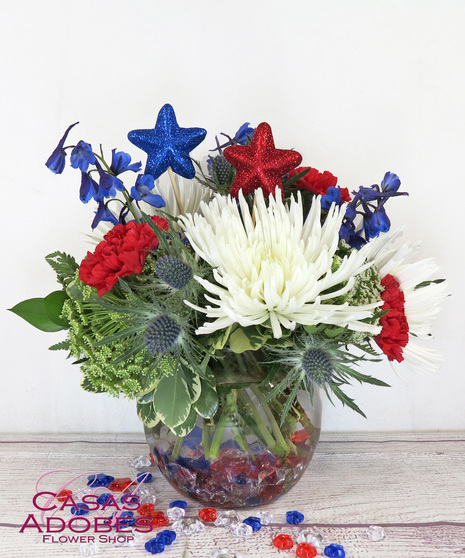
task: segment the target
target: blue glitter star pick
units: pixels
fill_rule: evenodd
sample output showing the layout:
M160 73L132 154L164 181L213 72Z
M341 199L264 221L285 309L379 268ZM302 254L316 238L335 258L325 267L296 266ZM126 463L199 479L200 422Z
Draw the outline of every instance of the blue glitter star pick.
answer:
M195 178L195 170L189 153L202 142L206 135L206 130L202 128L179 128L173 107L169 104L165 104L159 112L156 124L154 129L132 130L128 135L129 141L147 153L148 157L144 174L150 174L156 179L170 167L176 174L189 179Z

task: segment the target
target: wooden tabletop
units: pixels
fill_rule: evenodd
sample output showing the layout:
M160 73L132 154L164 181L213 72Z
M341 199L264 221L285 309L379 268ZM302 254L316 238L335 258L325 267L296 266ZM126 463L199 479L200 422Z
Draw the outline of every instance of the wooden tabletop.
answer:
M415 558L465 556L465 432L436 432L427 433L323 433L315 455L305 475L289 493L265 506L240 510L240 514L246 517L262 510L273 514L274 522L245 540L238 540L226 529L208 525L204 531L190 536L179 534L176 540L162 555L168 558L210 558L212 550L229 547L247 558L295 557L295 549L281 551L272 546L272 540L278 533L287 533L295 537L305 527L316 526L325 534L327 543L342 544L349 558ZM134 470L129 466L130 459L149 453L142 435L87 434L49 435L11 435L0 435L0 469L2 481L0 487L0 557L30 557L81 556L79 542L69 542L69 536L78 536L67 527L60 533L52 534L57 541L59 536L67 537L67 542L45 542L37 527L27 527L20 531L31 513L41 525L40 511L34 508L32 500L37 491L54 491L59 485L77 475L94 471L118 477L134 476ZM146 534L134 547L116 547L109 542L100 543L99 554L107 558L149 556L143 543L154 536ZM151 469L157 494L156 509L165 511L171 501L180 498L156 469ZM305 515L304 523L297 527L286 525L284 513L289 510L298 510ZM366 537L366 528L371 525L383 526L386 534L384 540L375 543ZM189 499L186 515L194 517L203 506ZM73 482L71 489L81 488L86 485L82 480ZM40 476L51 471L61 471L46 476L35 486ZM80 536L97 536L92 529ZM60 512L62 517L69 521L70 513ZM127 539L130 534L119 535Z

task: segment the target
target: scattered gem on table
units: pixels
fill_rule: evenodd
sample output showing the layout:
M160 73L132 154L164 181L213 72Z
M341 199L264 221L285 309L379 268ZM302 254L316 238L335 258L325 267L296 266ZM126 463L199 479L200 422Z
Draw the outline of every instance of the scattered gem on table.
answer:
M156 527L165 526L169 524L170 520L165 516L163 512L159 511L155 511L151 517L152 517L152 521L151 522L152 526Z
M99 553L99 543L81 543L79 547L79 551L82 556L87 557L95 555Z
M151 473L147 472L142 472L137 475L137 483L141 483L139 482L146 483L150 483L153 481L153 477Z
M87 477L88 479L87 485L95 487L102 486L106 487L110 484L115 480L113 476L108 475L101 473L97 474L94 474Z
M315 527L307 528L299 532L297 539L297 543L308 543L312 544L315 548L319 549L319 548L324 546L326 542L324 534L320 530Z
M156 538L164 543L165 546L170 545L173 543L177 536L175 531L169 530L163 530L156 535Z
M249 525L245 523L237 523L230 525L230 529L231 531L234 535L235 536L239 538L245 538L243 539L250 537L253 533L253 528Z
M262 525L260 519L254 516L250 516L243 520L243 524L244 523L251 526L254 532L260 530Z
M217 514L215 509L213 508L203 508L205 509L200 510L198 514L199 518L200 519L206 522L214 522L217 518Z
M296 552L296 556L299 558L313 558L317 556L318 552L317 550L312 544L308 543L300 543L297 547Z
M247 558L242 554L238 553L233 550L229 548L224 548L226 549L217 550L213 550L210 556L210 558Z
M80 516L88 514L90 510L88 505L84 503L77 503L76 506L77 507L73 506L71 508L71 514L75 516Z
M284 550L292 548L294 545L293 541L291 536L286 534L278 534L273 540L273 545L279 549Z
M124 504L138 503L139 501L139 495L138 495L135 493L126 493L128 494L124 494L121 498L120 501Z
M169 505L170 508L175 507L179 507L184 509L185 511L187 507L187 505L186 501L180 500L174 500L176 501L172 501Z
M145 549L149 552L153 554L160 553L164 551L165 547L165 545L163 541L155 537L151 539L145 543Z
M266 512L261 511L256 514L258 518L259 518L262 525L266 526L273 522L273 518L274 519L273 515Z
M102 493L98 496L97 501L97 502L101 508L102 507L107 503L108 499L112 497L110 493Z
M371 541L378 542L384 539L386 535L386 534L383 528L379 526L369 526L367 530L366 531L367 538L371 540Z
M137 511L137 514L141 516L148 517L154 517L155 511L154 504L150 503L143 503Z
M304 518L303 514L297 511L289 511L287 512L286 513L286 521L287 523L297 525L303 522Z
M71 490L68 490L66 489L61 491L56 495L56 499L61 502L64 502L68 496L70 496L73 494Z
M173 529L178 532L185 533L183 534L190 535L199 532L205 529L205 525L197 519L191 518L183 518L173 523Z
M185 513L185 512L184 508L178 507L173 507L168 509L166 514L170 521L174 522L184 517Z
M124 477L126 478L118 478L113 480L107 487L110 491L114 492L115 491L122 491L124 490L129 486L133 484L133 480L128 477Z
M152 461L151 461L149 456L140 456L130 461L130 466L136 469L139 469L145 467L149 467L152 465Z
M148 503L155 504L157 499L154 487L149 485L143 485L137 489L137 492L139 496L139 499L140 503Z
M334 544L334 543L325 547L324 552L325 556L329 557L330 558L345 558L345 553L344 549L342 545Z
M235 510L225 510L227 511L222 511L217 514L217 518L215 522L214 521L215 526L228 528L235 524L241 523L241 518Z

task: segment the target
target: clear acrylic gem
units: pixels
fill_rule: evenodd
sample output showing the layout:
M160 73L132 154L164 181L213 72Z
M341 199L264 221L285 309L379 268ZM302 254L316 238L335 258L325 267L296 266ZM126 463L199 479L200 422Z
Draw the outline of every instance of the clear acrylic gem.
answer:
M383 528L379 526L369 526L367 530L366 531L367 538L371 540L371 541L378 542L384 539L386 535L386 534Z
M95 555L99 553L99 543L81 543L79 547L80 554L85 557L87 557Z
M184 517L185 513L185 509L178 507L172 507L167 510L166 515L170 521L175 522L179 520Z
M131 467L136 469L140 469L144 467L149 467L152 465L151 461L149 457L145 455L137 457L129 462Z
M81 499L86 495L93 494L94 492L94 488L88 487L83 489L78 492L76 492L73 496L74 499Z
M187 535L190 535L201 531L206 527L203 523L196 519L190 518L183 518L173 523L173 529L178 532L181 532Z
M210 556L210 558L246 558L246 556L242 554L238 553L233 550L229 548L224 548L226 549L217 550L213 550Z
M239 538L244 538L244 539L249 537L253 534L253 530L251 526L244 523L237 523L239 524L234 524L230 526L230 529L234 535L235 536Z
M274 518L272 514L265 512L260 511L259 513L253 514L260 519L261 524L266 526L273 522Z
M241 518L235 510L230 510L226 511L222 511L217 513L217 518L214 522L215 526L224 527L230 527L236 524L241 523Z
M307 528L299 532L297 539L297 543L309 543L313 545L317 549L324 547L326 542L324 534L320 530L315 527L310 527L312 528Z
M139 501L141 504L148 503L155 504L156 502L156 498L155 489L153 486L147 485L143 485L145 486L141 486L137 491L138 496L139 494Z

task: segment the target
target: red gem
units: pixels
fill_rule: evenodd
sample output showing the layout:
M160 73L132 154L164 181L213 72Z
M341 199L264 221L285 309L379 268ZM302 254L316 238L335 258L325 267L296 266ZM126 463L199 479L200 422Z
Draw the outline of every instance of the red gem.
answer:
M161 526L165 526L169 524L169 518L165 516L163 512L154 512L154 514L150 517L154 517L153 518L151 522L152 526L156 527Z
M284 488L280 485L268 485L259 495L263 500L268 501L272 499L283 492Z
M66 490L66 489L61 491L56 495L56 499L59 501L64 502L68 496L70 496L73 494L71 490Z
M309 543L300 543L297 547L296 552L296 556L300 558L312 558L316 557L318 553L314 546Z
M217 518L216 510L212 508L205 508L201 510L200 510L198 515L200 519L206 522L214 522Z
M282 187L282 177L288 172L300 164L302 160L301 154L293 150L276 149L270 125L264 122L258 125L254 133L251 143L245 146L241 145L236 145L228 147L224 150L223 154L226 159L236 170L230 193L232 197L237 197L241 188L244 196L248 195L258 188L262 188L264 194L267 198L271 193L274 197L276 186Z
M302 444L306 442L306 441L310 436L306 430L302 429L297 431L293 434L291 438L292 442L298 444Z
M273 545L279 549L283 550L292 548L293 546L293 541L290 535L284 534L280 534L273 539Z
M146 517L155 517L155 513L154 504L150 503L145 503L144 505L143 503L137 512L139 516L140 515ZM161 513L163 512L158 512Z
M149 458L152 463L152 465L155 461L153 456L152 453L149 453Z
M126 478L122 478L114 479L114 480L107 488L111 491L122 491L124 490L134 482L129 478L127 476Z

